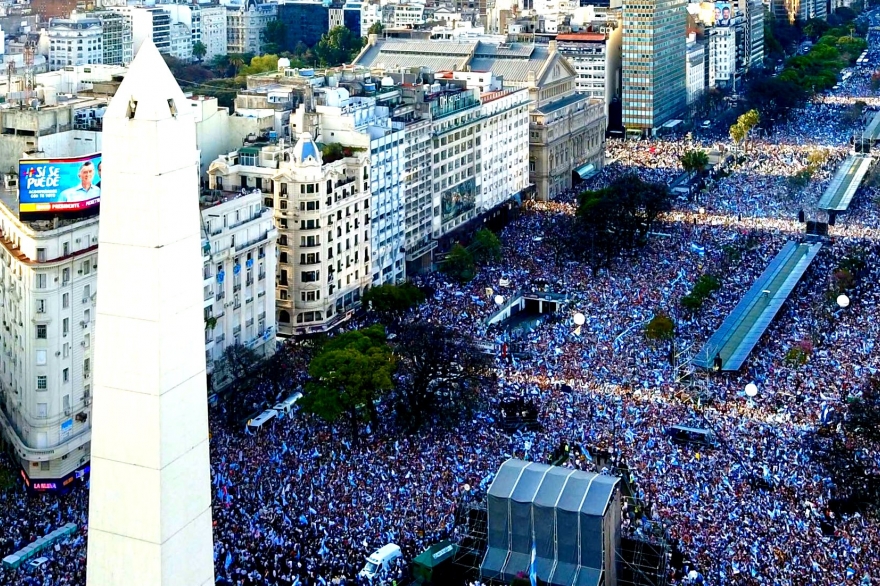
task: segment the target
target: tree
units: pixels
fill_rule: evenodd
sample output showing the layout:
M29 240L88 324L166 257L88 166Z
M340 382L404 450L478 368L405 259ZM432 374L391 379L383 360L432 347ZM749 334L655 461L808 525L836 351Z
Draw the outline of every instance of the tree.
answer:
M757 126L760 120L759 112L755 109L751 109L738 117L737 122L731 126L730 135L736 144L744 146L752 129Z
M476 232L472 241L467 249L472 253L475 263L482 264L501 261L502 244L498 236L488 229L482 228Z
M193 57L200 63L201 63L207 52L207 48L204 43L200 41L196 41L193 45L192 50Z
M660 312L652 317L645 329L645 335L648 340L657 341L663 341L670 340L674 337L675 329L675 325L672 319L666 313Z
M671 193L665 183L644 181L635 174L626 174L616 179L605 188L580 193L577 213L579 236L575 252L584 257L595 271L610 264L620 253L643 245L659 214L671 208Z
M752 81L747 92L747 98L750 105L759 111L762 127L771 128L776 121L782 121L791 109L799 107L806 97L803 89L796 83L775 77L765 76Z
M399 381L393 394L395 410L402 424L412 431L431 419L453 421L460 415L469 413L476 404L479 389L490 382L492 370L491 358L480 350L470 338L465 338L453 329L423 321L415 321L402 326L393 342L395 353L399 358Z
M705 301L710 297L712 293L720 288L720 283L715 276L708 274L702 274L696 281L691 292L683 296L680 301L683 307L691 311L696 311L700 309Z
M362 303L375 312L385 317L399 317L407 311L423 302L425 298L424 293L409 281L400 285L386 284L370 288L363 294Z
M476 270L474 259L472 254L464 247L460 244L456 243L447 255L441 262L440 269L451 278L460 282L467 282L474 278Z
M708 155L702 150L691 149L687 151L680 157L680 161L684 170L691 177L696 173L703 172L709 163Z
M228 60L230 65L233 67L234 73L237 76L240 70L245 64L246 62L243 56L238 54L233 54L235 55L230 55Z
M265 43L264 44L264 52L270 54L278 54L288 49L286 42L287 34L286 27L283 21L276 19L267 23L264 34Z
M275 54L270 54L266 54L252 57L248 65L243 67L240 67L237 74L242 76L253 75L266 72L277 71L279 57Z
M232 377L234 385L240 385L244 382L248 381L259 366L261 359L257 353L252 349L240 344L235 344L226 347L223 352L221 360L221 370L225 370Z
M384 26L381 22L377 21L370 26L368 30L368 34L374 34L378 35L382 34L384 30Z
M369 422L375 414L375 403L383 393L393 387L392 377L397 363L387 343L384 327L375 324L369 328L346 332L329 339L309 363L309 374L311 379L306 385L304 395L299 404L305 412L314 414L330 423L334 423L344 417L347 421L353 443L359 442L360 422Z
M328 67L333 67L349 63L357 56L363 46L363 39L351 32L347 27L338 26L325 33L315 47L315 52L321 66Z

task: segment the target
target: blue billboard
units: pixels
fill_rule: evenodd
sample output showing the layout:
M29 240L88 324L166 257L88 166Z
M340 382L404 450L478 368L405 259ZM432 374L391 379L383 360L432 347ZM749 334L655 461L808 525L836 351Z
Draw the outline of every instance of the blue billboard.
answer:
M21 215L34 214L59 214L81 212L97 207L100 203L101 165L102 158L100 152L78 157L47 159L22 159L19 163L19 211Z

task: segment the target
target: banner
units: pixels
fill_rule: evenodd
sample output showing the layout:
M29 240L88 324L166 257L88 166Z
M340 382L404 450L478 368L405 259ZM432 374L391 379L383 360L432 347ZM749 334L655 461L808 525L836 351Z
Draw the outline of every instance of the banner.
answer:
M731 4L728 2L715 2L715 26L731 26L732 11Z
M19 206L19 214L80 212L100 204L101 162L101 153L92 154L76 157L39 160L33 159L20 159Z

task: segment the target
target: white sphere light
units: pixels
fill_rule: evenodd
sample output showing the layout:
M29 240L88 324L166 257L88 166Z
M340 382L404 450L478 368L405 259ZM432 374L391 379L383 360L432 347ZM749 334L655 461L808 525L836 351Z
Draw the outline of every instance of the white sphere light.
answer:
M839 307L842 308L847 308L850 304L850 300L847 295L843 294L842 294L837 297L836 301Z
M494 302L498 305L502 305L504 302L504 297L501 295L496 295L494 298Z
M464 484L462 487L462 488L464 492L468 492L472 489L471 488L469 484Z
M583 313L578 312L573 316L573 320L574 322L577 326L581 326L585 324L586 319Z
M751 398L755 397L758 393L758 389L756 385L754 383L750 383L746 385L745 390L746 395Z

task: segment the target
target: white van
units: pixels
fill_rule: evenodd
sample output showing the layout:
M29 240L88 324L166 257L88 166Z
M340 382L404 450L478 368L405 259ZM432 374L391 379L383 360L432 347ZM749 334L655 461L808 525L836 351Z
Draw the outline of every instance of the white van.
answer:
M272 407L272 409L280 413L284 413L286 416L290 412L296 403L302 396L302 392L296 392L288 398Z
M375 577L382 571L387 571L395 559L403 557L401 550L398 545L390 543L382 547L366 558L366 564L359 574L359 576L367 578L371 580Z
M276 417L278 412L272 409L270 409L263 412L256 417L248 421L248 426L257 429L261 428L267 422Z

